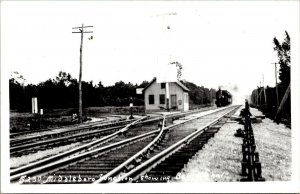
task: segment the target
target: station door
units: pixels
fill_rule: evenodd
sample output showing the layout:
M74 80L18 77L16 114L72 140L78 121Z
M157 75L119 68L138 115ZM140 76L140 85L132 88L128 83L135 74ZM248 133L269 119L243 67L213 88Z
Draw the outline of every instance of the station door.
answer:
M177 109L177 96L175 95L171 95L171 108L176 107Z

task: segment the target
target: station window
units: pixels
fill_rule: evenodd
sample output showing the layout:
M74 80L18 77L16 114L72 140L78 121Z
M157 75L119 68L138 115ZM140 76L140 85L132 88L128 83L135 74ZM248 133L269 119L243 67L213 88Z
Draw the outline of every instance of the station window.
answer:
M166 83L161 83L161 89L165 89L166 85Z
M160 104L165 104L165 96L166 95L162 94L158 97L160 97L159 100Z
M149 104L154 104L154 95L149 95Z

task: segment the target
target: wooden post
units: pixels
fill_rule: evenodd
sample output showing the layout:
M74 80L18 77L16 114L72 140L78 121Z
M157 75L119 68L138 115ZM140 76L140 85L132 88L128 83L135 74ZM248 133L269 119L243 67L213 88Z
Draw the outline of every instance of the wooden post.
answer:
M282 100L276 114L275 119L276 120L284 105L289 95L290 91L290 83L288 87L289 88L287 88Z
M165 86L166 92L166 108L169 113L170 109L170 103L169 105L170 101L170 93L168 92L170 92L169 88L169 84L167 81Z
M130 106L130 115L129 119L133 119L134 118L133 115L133 100L131 96L129 102L130 100L129 108Z
M259 101L259 105L261 106L262 103L261 102L261 97L263 90L262 91L259 87L257 90L257 106ZM259 100L259 99L260 99L260 100Z
M277 101L276 99L277 107L278 109L279 103L279 99L278 90L277 77L277 63L275 63L275 74L276 88L276 97Z
M82 55L83 39L83 26L84 26L82 23L81 33L81 37L80 52L80 63L79 78L79 118L78 122L81 123L82 123Z
M264 100L266 106L267 104L267 98L264 84L264 74L263 77L263 84L264 96L265 102Z
M37 97L32 97L32 113L34 114L38 114L38 106Z
M82 56L83 40L83 34L86 33L94 33L91 31L84 31L84 28L90 27L94 27L92 26L84 26L83 23L81 27L75 27L71 29L79 29L79 32L71 32L74 33L81 33L81 37L80 50L80 62L79 79L79 111L78 122L81 123L82 123Z
M276 85L275 84L276 90L276 108L278 108L279 104L278 90L277 81L277 63L276 62L272 64L275 64L275 83Z
M259 92L259 88L257 86L257 91L256 104L258 108L258 104Z
M260 95L260 107L262 104L262 95ZM261 84L261 80L260 83L260 94L262 91Z

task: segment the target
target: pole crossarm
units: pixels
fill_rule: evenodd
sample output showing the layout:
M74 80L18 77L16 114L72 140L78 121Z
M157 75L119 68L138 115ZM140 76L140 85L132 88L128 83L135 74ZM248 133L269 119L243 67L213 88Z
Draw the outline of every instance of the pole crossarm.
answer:
M93 33L93 31L86 31L84 32L71 32L74 33Z
M80 29L90 27L94 27L92 26L82 26L84 27L81 26L79 27L74 27L71 29Z

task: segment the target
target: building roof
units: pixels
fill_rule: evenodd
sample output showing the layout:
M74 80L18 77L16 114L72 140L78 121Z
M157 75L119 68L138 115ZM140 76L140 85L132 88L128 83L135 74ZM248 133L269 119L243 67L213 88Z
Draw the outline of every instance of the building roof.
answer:
M189 92L190 90L183 84L179 81L175 82L182 88L184 89L182 90Z
M184 85L179 81L175 82L169 82L171 83L175 83L186 92L187 92L191 91ZM156 77L155 76L152 80L143 90L144 91L151 85L156 81Z

